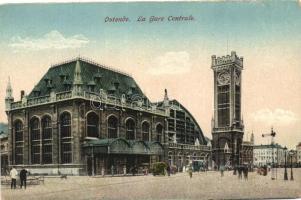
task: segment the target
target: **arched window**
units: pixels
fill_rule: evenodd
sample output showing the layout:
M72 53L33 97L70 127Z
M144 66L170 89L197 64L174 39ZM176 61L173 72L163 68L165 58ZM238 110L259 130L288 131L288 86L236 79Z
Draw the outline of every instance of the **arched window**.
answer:
M135 123L133 119L128 119L126 122L126 139L130 140L134 140L135 138Z
M16 121L14 125L15 133L15 163L16 165L21 164L23 164L23 149L24 145L23 132L23 123L19 120L17 121Z
M145 141L149 141L149 137L150 133L149 134L150 130L150 126L149 123L145 121L144 123L143 121L142 128L142 140Z
M99 120L99 118L96 113L92 112L90 112L87 116L87 136L90 137L97 137L99 136L98 132L99 132L98 126Z
M110 116L108 119L108 138L117 138L118 126L118 119L114 116Z
M30 125L31 141L31 163L34 164L40 164L41 148L41 140L40 127L40 123L38 118L37 117L33 117L30 121Z
M72 163L72 149L71 130L71 117L69 113L65 112L61 115L60 120L60 132L61 156L61 163Z
M48 116L46 116L42 118L42 163L47 164L53 163L52 162L52 123L51 118Z
M157 139L157 141L161 143L162 141L163 126L160 124L159 123L156 127Z

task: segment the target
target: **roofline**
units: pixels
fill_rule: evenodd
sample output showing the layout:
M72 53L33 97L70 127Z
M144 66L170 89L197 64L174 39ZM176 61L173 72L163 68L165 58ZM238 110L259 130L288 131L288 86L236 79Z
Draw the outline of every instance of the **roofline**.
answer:
M129 74L120 70L116 69L115 69L112 67L110 67L106 65L97 63L97 62L89 58L80 56L76 56L78 57L75 57L71 59L66 60L55 64L51 64L51 67L49 68L53 68L61 66L61 65L77 61L78 60L80 60L87 63L103 68L114 72L117 73L127 76L132 78L132 75Z

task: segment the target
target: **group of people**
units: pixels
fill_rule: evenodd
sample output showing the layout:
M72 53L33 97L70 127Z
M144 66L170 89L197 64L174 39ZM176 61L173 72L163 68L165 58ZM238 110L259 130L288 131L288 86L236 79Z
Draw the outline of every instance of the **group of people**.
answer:
M238 174L238 178L241 179L242 179L242 175L243 175L245 180L249 179L248 178L248 166L244 165L239 165L237 168Z
M242 175L243 175L245 180L249 179L248 178L248 172L249 170L247 165L239 165L234 168L234 173L235 175L237 170L238 174L238 178L241 179L242 179ZM221 165L223 166L220 166L221 177L223 177L224 176L225 166Z
M11 170L10 169L11 185L11 189L16 189L16 184L18 176L18 172L13 166ZM19 175L20 179L20 187L21 189L24 185L25 190L26 188L26 182L28 171L24 168L22 168Z

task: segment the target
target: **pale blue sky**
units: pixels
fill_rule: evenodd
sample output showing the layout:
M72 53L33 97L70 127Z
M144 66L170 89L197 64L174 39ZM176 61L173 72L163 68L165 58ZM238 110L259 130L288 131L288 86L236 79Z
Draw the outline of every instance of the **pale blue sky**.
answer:
M246 137L254 130L256 143L268 143L266 139L261 139L261 134L269 131L272 125L277 133L276 141L292 147L301 140L301 7L299 1L268 1L197 2L107 3L31 4L0 5L0 99L4 99L7 76L11 77L15 100L19 100L20 90L25 90L27 94L47 71L51 64L71 58L80 54L131 74L149 98L154 101L162 100L165 87L172 98L179 100L196 118L206 136L211 137L211 119L213 112L213 74L210 68L211 60L211 55L223 56L233 50L240 56L244 56L244 65L242 87L242 108L246 130ZM166 17L171 16L193 16L196 20L187 22L180 22L140 23L136 22L138 17L162 16ZM104 23L106 16L113 17L130 17L131 23ZM0 121L5 123L4 101L0 105Z

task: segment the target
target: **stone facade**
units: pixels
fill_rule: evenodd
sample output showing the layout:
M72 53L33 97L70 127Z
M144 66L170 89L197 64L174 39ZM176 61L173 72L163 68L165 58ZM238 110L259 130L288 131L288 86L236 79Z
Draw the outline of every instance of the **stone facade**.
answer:
M168 162L168 152L177 149L176 155L180 151L191 159L207 159L210 148L206 146L206 141L199 126L187 110L182 111L185 115L191 129L178 133L187 139L179 141L181 143L173 146L174 141L170 141L168 123L169 113L172 108L172 102L168 100L166 91L164 102L160 104L154 104L149 102L131 76L81 58L76 59L52 66L35 87L30 94L26 96L22 93L20 101L14 101L10 81L7 88L6 111L8 119L9 133L8 141L9 145L9 165L19 168L25 166L31 173L60 174L87 174L92 175L106 173L124 173L124 168L128 174L134 167L137 172L143 168L151 168L152 163L160 161Z

